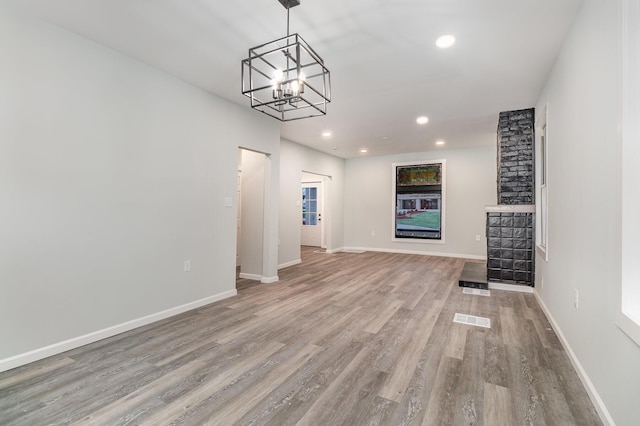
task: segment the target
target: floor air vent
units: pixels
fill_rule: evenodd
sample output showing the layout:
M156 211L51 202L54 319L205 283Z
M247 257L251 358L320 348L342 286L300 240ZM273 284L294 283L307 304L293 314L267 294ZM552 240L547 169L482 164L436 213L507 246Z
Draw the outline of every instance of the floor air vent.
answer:
M471 315L456 313L453 320L454 322L469 325L477 326L487 328L491 328L490 323L490 318L479 317Z
M489 297L490 295L490 290L486 290L474 288L464 288L462 292L464 293L462 294L469 294L474 295L485 296Z

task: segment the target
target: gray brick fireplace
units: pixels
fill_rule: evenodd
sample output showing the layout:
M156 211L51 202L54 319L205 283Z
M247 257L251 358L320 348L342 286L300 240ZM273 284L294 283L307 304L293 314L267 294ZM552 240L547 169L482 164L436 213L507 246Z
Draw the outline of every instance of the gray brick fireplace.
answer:
M487 260L487 277L489 282L534 286L534 271L535 249L534 245L535 207L534 135L535 109L530 109L502 112L499 116L497 140L497 198L499 205L486 207Z

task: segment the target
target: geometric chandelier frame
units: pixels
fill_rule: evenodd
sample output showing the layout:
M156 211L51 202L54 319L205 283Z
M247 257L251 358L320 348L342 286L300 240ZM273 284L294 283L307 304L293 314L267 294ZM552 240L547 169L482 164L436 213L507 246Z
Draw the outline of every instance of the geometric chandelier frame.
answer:
M330 72L324 64L323 60L297 33L289 34L289 4L285 4L286 0L279 0L287 9L287 36L249 49L248 58L242 60L242 94L250 98L251 107L281 121L288 121L326 115L327 105L331 100L331 89ZM296 6L299 2L291 3Z

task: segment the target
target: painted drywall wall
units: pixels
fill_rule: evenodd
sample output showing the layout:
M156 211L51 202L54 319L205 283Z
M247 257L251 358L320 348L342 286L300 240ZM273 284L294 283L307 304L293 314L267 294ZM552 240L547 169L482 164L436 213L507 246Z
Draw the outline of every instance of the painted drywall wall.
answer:
M235 292L235 246L237 159L239 145L270 154L271 184L267 191L276 202L267 207L267 253L262 263L270 263L266 274L277 275L277 212L279 127L276 121L205 92L100 45L53 26L2 8L0 15L0 206L0 361L39 349L176 307ZM183 261L191 260L191 272L183 272ZM225 197L232 197L232 207L225 206Z
M536 291L559 328L617 426L637 424L637 408L640 391L640 348L616 326L616 288L620 279L621 231L621 142L619 133L621 94L621 49L620 0L586 0L567 38L538 102L537 111L541 114L547 106L548 190L548 263L537 257ZM579 295L578 310L573 305L575 289Z
M327 250L333 250L343 247L344 223L344 160L300 145L284 139L281 142L280 158L281 162L280 175L280 208L279 237L280 243L278 265L285 265L295 264L300 258L301 186L303 171L325 176L325 213L327 232Z
M385 251L428 253L475 258L486 258L485 219L485 206L496 204L496 150L495 145L491 147L455 150L441 150L401 155L352 159L346 160L345 173L346 178L345 201L345 246L355 248L375 249ZM446 197L445 244L422 242L392 242L393 233L392 164L399 162L434 160L446 159ZM476 241L476 235L480 235L480 240Z

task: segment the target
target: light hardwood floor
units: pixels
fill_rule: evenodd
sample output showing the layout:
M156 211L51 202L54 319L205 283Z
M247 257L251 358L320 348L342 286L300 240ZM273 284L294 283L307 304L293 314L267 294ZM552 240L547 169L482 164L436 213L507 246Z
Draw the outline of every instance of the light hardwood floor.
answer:
M253 285L240 279L238 296L41 361L0 374L0 425L80 424L96 425L147 424L397 425L600 425L598 416L558 340L532 294L492 291L490 297L465 295L456 283L464 262L459 259L412 255L373 253L325 254L303 249L303 263L280 271L280 283ZM491 318L491 329L451 322L456 312Z

